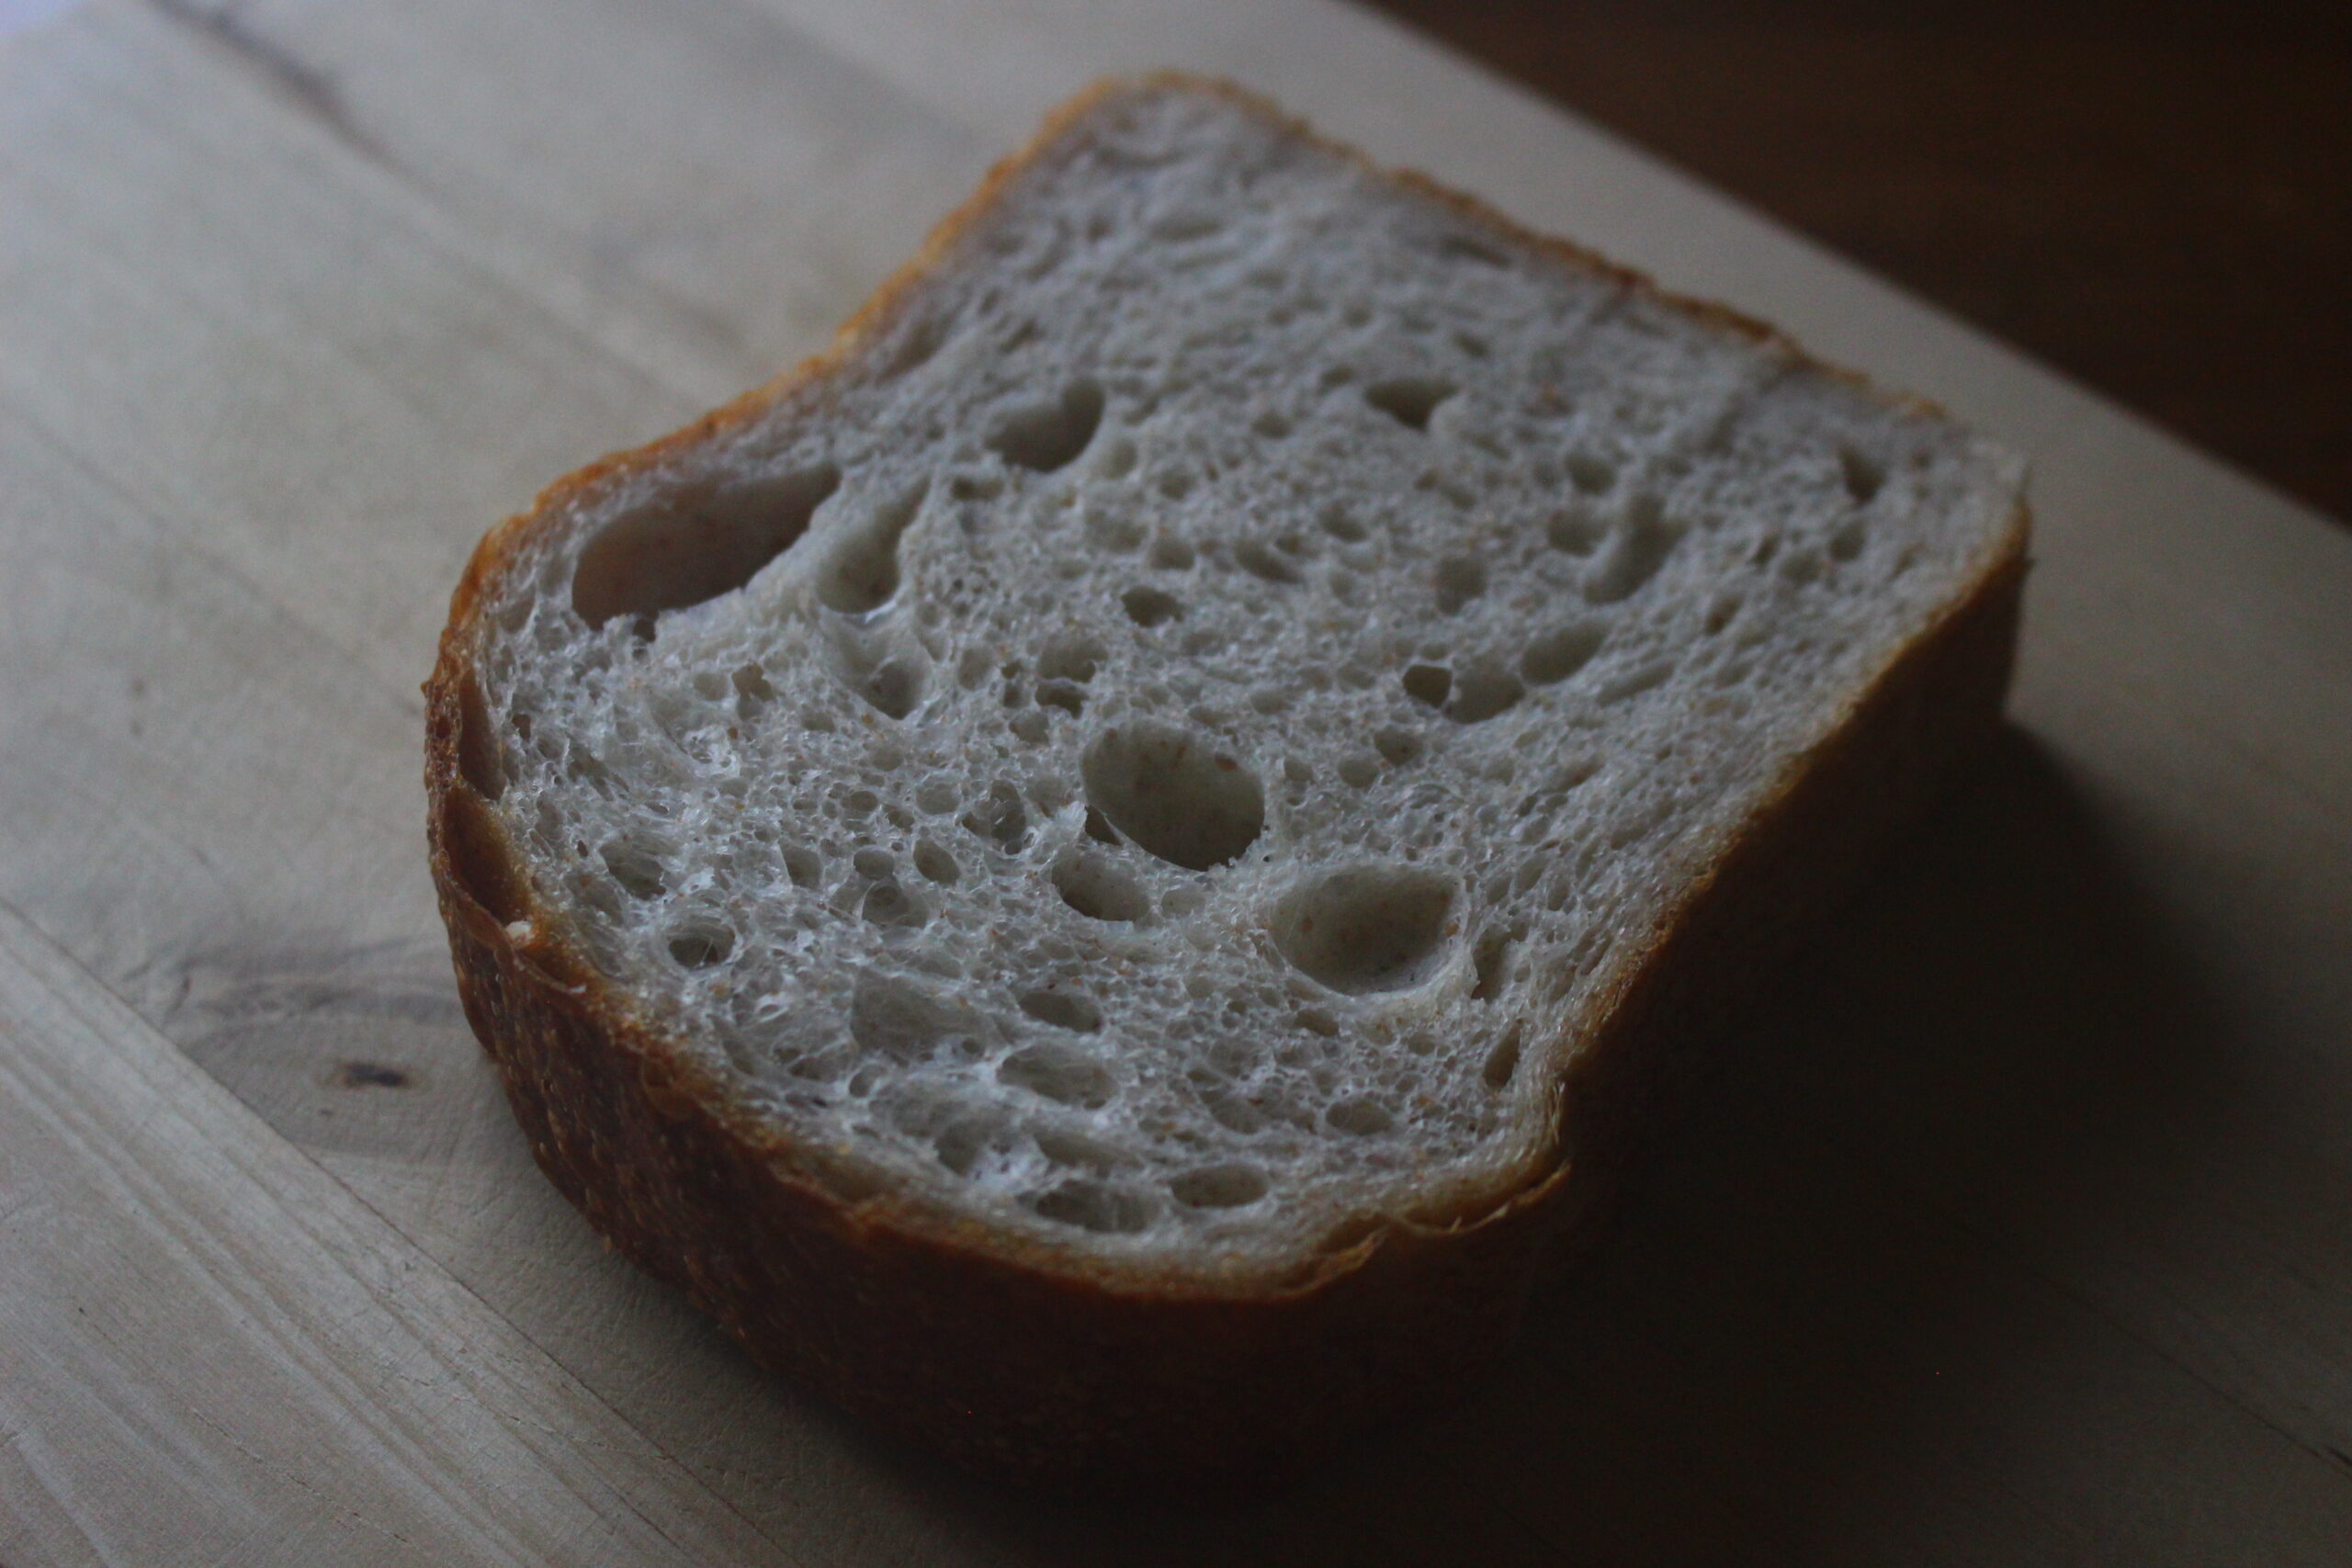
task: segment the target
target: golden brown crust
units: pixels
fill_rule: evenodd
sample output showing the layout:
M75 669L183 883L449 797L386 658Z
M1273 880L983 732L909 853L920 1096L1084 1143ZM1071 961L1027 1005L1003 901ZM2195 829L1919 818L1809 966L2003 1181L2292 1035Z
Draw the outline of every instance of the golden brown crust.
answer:
M1273 1474L1326 1450L1339 1437L1455 1385L1509 1341L1532 1278L1554 1240L1600 1213L1640 1134L1661 1072L1775 964L1886 839L1916 816L1957 757L1997 726L2014 645L2027 528L2022 508L1968 592L1881 670L1825 742L1790 765L1774 794L1618 971L1599 1032L1555 1072L1556 1139L1477 1192L1409 1217L1374 1217L1345 1228L1303 1266L1278 1275L1177 1276L1062 1252L920 1209L790 1144L736 1100L588 964L566 929L540 905L490 805L503 788L473 668L481 607L537 532L560 526L571 503L805 396L819 398L1034 158L1123 83L1112 82L1060 108L843 328L831 349L660 442L581 469L485 537L457 590L428 694L427 792L433 870L468 1017L489 1051L540 1167L619 1251L690 1292L763 1364L973 1468L1061 1485ZM1797 354L1776 332L1722 309L1679 299L1566 243L1537 236L1416 175L1402 177L1419 192L1578 269L1598 271L1714 323ZM1227 85L1161 74L1145 81L1218 93L1309 137L1262 102Z

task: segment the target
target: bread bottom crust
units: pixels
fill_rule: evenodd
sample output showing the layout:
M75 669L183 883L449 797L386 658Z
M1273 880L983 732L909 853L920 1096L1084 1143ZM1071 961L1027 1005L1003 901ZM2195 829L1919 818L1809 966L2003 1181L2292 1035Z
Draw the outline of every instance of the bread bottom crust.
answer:
M1893 838L1920 817L1964 756L1996 730L2011 669L2024 567L2022 512L1999 555L1967 595L1890 662L1831 736L1797 762L1648 945L1557 1093L1560 1159L1500 1206L1446 1225L1378 1220L1289 1283L1220 1293L1188 1280L1110 1284L1048 1271L990 1249L987 1231L908 1226L888 1201L824 1185L762 1146L687 1081L675 1051L620 1010L599 977L569 972L534 938L519 872L490 815L467 650L452 637L427 689L431 861L468 1019L489 1052L539 1167L614 1248L685 1291L764 1367L970 1469L1053 1488L1258 1489L1329 1453L1343 1437L1400 1416L1473 1378L1511 1341L1539 1269L1560 1243L1590 1236L1654 1117L1661 1082L1770 974Z

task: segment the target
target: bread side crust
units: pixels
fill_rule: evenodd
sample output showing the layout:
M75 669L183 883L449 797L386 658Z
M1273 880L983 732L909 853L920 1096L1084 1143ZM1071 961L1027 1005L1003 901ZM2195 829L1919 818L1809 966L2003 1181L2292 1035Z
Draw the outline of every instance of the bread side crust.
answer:
M1065 105L951 217L815 358L662 440L582 468L484 537L456 592L428 695L427 793L432 867L469 1019L491 1055L539 1166L617 1250L686 1290L764 1365L971 1468L1047 1484L1185 1483L1280 1473L1354 1430L1457 1385L1509 1342L1537 1270L1558 1238L1592 1230L1652 1115L1657 1080L1770 972L1888 840L1919 814L1960 756L1996 728L2012 664L2028 522L2020 506L1969 587L1858 692L1820 744L1789 762L1774 790L1645 941L1628 945L1590 1014L1601 1022L1571 1054L1566 1038L1522 1068L1551 1076L1553 1138L1521 1162L1403 1215L1363 1216L1287 1269L1203 1274L1062 1250L914 1203L762 1122L590 964L571 931L542 903L490 805L502 786L474 668L481 608L531 545L604 489L758 420L821 412L829 380L869 345L1025 169L1104 99L1136 85L1113 80ZM1719 307L1679 299L1570 243L1532 234L1470 198L1404 174L1412 189L1551 257L1787 352L1906 409L1930 409L1812 360L1774 330ZM1368 168L1368 163L1230 85L1163 73L1140 84L1216 93Z

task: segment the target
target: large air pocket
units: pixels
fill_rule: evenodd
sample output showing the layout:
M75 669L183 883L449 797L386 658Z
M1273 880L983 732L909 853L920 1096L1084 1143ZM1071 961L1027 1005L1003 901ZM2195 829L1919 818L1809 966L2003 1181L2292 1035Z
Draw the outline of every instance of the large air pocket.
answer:
M582 550L572 577L572 607L593 626L618 615L647 618L708 601L741 586L804 535L816 510L839 487L840 470L828 462L777 476L723 483L703 482L639 505L608 525Z

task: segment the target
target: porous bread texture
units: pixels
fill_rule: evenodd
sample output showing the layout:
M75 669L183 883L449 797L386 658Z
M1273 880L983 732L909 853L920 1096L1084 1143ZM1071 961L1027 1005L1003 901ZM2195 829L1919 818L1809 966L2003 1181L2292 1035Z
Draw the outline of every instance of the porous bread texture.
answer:
M492 807L542 908L651 1027L834 1175L1024 1244L1172 1277L1275 1277L1373 1215L1442 1219L1557 1163L1558 1089L1624 976L1686 893L1889 661L2014 543L2019 467L1949 421L1825 372L1774 338L1695 311L1368 168L1229 96L1165 82L1107 94L1028 161L845 361L756 415L571 492L488 588L472 659L503 785Z

